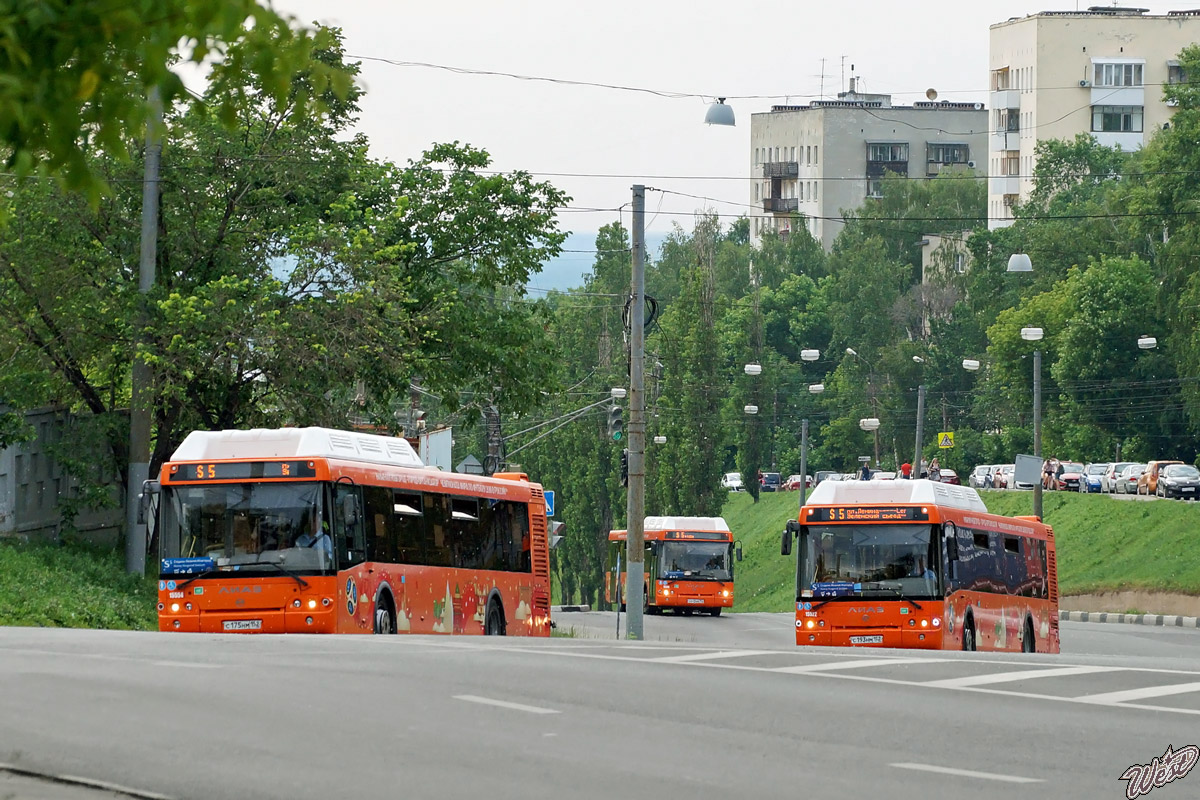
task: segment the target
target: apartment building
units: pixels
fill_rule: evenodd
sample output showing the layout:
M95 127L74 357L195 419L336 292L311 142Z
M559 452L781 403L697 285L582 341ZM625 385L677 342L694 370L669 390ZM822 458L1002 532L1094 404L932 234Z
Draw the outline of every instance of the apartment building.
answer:
M909 105L893 105L890 94L857 93L853 79L849 91L838 94L837 100L814 101L808 105L778 105L751 116L751 203L762 212L752 214L751 237L756 244L767 229L789 234L796 214L828 252L844 224L840 211L859 207L867 197L879 196L883 178L888 172L912 178L932 178L947 169L985 173L989 114L981 103L919 102Z
M1012 207L1029 196L1036 159L1034 150L1038 140L1071 139L1081 132L1094 135L1101 144L1134 151L1144 145L1153 133L1169 123L1172 110L1162 98L1163 85L1184 80L1177 58L1179 51L1200 38L1200 10L1170 12L1165 15L1150 15L1146 9L1094 6L1085 11L1044 12L990 25L990 103L992 118L988 150L990 228L1012 224Z

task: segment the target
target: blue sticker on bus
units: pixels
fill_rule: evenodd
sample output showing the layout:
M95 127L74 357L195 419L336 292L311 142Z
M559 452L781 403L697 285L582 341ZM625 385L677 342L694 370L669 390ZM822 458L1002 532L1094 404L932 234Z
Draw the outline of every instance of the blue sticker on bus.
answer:
M169 558L161 560L161 574L196 574L211 570L216 566L213 558L203 557L197 558Z
M167 588L170 592L176 590L177 586L177 582L173 580L167 582Z

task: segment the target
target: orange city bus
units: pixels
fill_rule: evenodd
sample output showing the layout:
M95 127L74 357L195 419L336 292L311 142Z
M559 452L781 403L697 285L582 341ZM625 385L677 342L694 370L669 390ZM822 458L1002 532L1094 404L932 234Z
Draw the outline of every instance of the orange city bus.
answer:
M723 609L732 607L734 599L733 563L735 541L727 524L721 517L651 517L644 521L646 589L642 608L653 615L669 607L677 613L705 612L718 617ZM605 591L607 603L617 603L623 600L625 570L616 568L619 561L623 563L627 534L627 530L616 530L609 533L609 556ZM612 579L619 573L619 580Z
M405 439L319 428L290 428L273 430L193 432L183 442L144 496L154 513L161 566L158 609L160 630L201 632L510 634L548 636L550 631L550 586L546 512L542 488L519 473L488 477L454 474L425 467Z
M789 555L793 537L798 535L796 617L797 645L868 646L1059 653L1058 591L1053 530L1035 517L1007 517L989 513L974 489L924 480L870 480L820 483L783 534L783 555Z

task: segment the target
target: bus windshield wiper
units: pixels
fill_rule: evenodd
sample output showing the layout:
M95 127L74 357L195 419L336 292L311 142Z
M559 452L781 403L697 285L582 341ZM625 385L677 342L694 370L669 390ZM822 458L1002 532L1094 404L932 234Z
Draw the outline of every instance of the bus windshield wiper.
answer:
M890 585L882 582L875 582L866 588L894 591L901 600L908 603L918 610L922 610L922 607L915 601L903 595L902 587Z
M274 567L297 582L301 588L308 588L309 584L298 575L275 562L267 561L256 561L249 564L238 566L255 566L264 565ZM211 576L216 573L229 572L236 572L226 567L215 567L192 576L185 581L178 584L177 588L181 590L191 583L199 579Z
M297 574L287 569L277 562L269 561L255 561L253 565L266 565L274 567L297 582L301 588L308 588L309 584Z
M207 577L215 573L226 571L219 567L213 567L190 577L185 581L181 582L176 586L180 591L191 583L199 579Z

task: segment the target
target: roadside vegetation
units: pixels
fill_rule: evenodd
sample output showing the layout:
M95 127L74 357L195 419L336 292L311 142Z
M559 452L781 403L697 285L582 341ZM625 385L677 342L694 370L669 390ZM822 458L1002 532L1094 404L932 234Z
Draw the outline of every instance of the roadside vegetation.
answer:
M1054 528L1058 552L1060 596L1129 590L1200 595L1200 551L1193 546L1194 532L1200 522L1200 504L1169 501L1120 501L1104 495L1084 495L1066 492L1046 492L1043 505L1046 521ZM799 499L795 492L761 495L757 504L745 493L732 493L722 513L744 548L744 561L737 565L735 611L789 611L794 583L794 558L779 555L780 535L788 519L796 518ZM1032 514L1031 492L980 491L985 503L992 512L1008 515Z
M116 550L75 543L60 545L3 543L0 549L0 625L138 630L156 630L156 583L154 579L125 574L123 554Z

